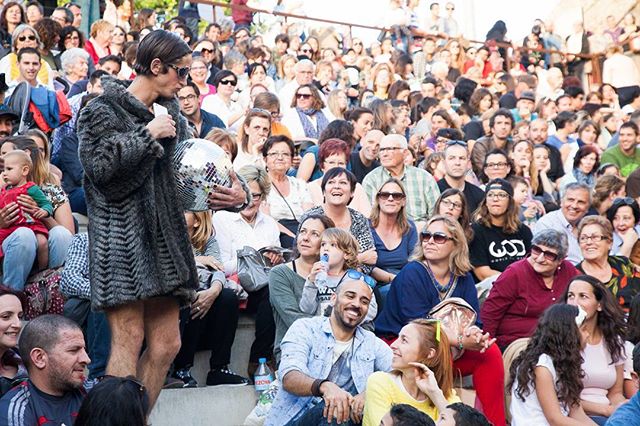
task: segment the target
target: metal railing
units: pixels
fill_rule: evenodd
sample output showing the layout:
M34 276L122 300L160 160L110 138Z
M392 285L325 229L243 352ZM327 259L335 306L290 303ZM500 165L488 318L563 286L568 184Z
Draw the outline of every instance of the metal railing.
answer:
M346 22L289 13L272 10L254 8L243 5L238 5L212 0L191 0L192 3L197 3L211 5L214 9L214 18L215 16L215 6L219 7L255 13L269 14L283 17L286 21L290 18L294 19L305 20L329 24L343 26L348 28L349 39L352 39L352 28L359 28L383 31L390 31L390 29L383 27L366 25L350 22ZM494 42L495 46L501 48L518 50L522 53L526 53L532 51L547 54L555 54L560 55L563 59L562 65L566 74L568 63L567 57L578 58L591 62L592 67L591 71L588 75L591 79L590 83L600 85L602 82L602 73L601 64L604 57L604 53L571 53L564 51L552 49L539 48L533 49L523 46L516 46L511 43L503 42ZM486 45L486 41L475 40L462 37L448 37L441 35L433 35L432 37L438 40L445 40L456 39L465 44ZM511 70L511 59L508 53L504 59L508 70ZM625 42L630 43L631 39Z

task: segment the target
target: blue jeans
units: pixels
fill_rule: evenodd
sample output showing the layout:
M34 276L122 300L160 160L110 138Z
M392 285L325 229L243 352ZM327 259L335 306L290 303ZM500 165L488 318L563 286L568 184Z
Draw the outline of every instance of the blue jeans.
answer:
M106 316L103 312L98 312L90 311L88 315L86 331L88 351L91 361L88 367L89 371L89 379L94 379L105 375L106 368L110 353L110 347L111 339L110 330Z
M37 244L36 236L32 230L25 227L17 229L8 237L2 242L2 249L4 253L3 266L3 283L12 289L19 291L23 291L28 277L33 267L34 262L36 258ZM48 242L49 250L49 268L55 268L63 265L67 256L67 252L72 240L73 236L65 227L59 225L49 230Z

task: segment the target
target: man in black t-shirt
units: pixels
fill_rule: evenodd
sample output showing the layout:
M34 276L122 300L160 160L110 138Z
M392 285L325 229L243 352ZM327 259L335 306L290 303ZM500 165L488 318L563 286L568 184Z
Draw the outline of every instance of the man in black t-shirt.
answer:
M91 362L85 350L85 343L82 331L75 322L59 315L44 315L31 320L24 328L19 339L20 355L29 375L29 379L12 389L0 399L0 426L8 425L17 426L34 426L73 425L85 395L83 388L85 367Z
M372 129L361 139L360 143L361 147L359 151L353 151L350 156L350 160L349 160L352 173L356 176L357 182L361 183L366 175L372 170L378 167L380 164L378 160L378 153L380 141L384 136L383 132L376 129Z
M450 188L455 188L461 190L465 197L468 211L470 216L475 211L484 197L484 192L478 187L464 180L469 170L469 154L466 142L453 140L448 142L444 151L445 176L437 182L441 193Z

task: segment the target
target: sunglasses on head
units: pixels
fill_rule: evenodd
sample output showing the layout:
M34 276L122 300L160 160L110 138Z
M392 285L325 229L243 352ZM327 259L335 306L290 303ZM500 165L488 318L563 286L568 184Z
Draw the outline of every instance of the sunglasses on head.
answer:
M28 36L19 36L18 39L21 42L23 42L28 39L28 40L32 41L36 40L36 39L35 35L30 35Z
M421 238L422 242L426 241L430 241L432 238L435 244L444 244L448 241L453 239L452 237L448 237L445 233L439 232L432 233L428 231L424 231L422 232L421 233Z
M539 257L542 253L544 257L547 260L552 262L557 260L559 256L558 254L550 251L544 250L540 247L536 245L532 245L531 248L531 255L535 258Z
M175 70L177 74L180 79L185 79L188 75L190 71L190 67L177 67L176 65L172 64L167 64L167 66Z
M405 198L405 194L404 194L400 192L390 192L382 191L376 194L379 199L382 199L386 200L390 197L395 201L399 201Z
M305 94L297 93L296 96L297 99L308 99L312 97L312 95L310 94Z
M237 81L233 80L221 80L219 84L222 85L230 85L235 87L237 85Z
M353 269L349 269L347 272L347 277L351 279L364 281L369 287L374 288L376 285L376 281L371 277L358 271Z
M616 198L613 203L611 207L617 208L623 206L632 206L637 203L633 198L629 197L626 197L622 198Z

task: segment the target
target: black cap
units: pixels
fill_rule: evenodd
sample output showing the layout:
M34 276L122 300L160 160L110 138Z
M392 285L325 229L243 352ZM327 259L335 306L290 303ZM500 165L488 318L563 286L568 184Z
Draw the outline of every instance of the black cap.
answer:
M522 92L519 97L518 100L524 100L522 99L533 101L531 102L535 102L536 101L535 92L534 92L530 90L526 90Z
M6 85L5 75L4 73L0 73L0 92L6 92L9 88L7 84Z
M497 178L492 180L486 185L485 194L486 194L491 190L501 190L507 193L511 197L513 197L513 189L511 185L507 180L501 178Z
M4 104L0 104L0 117L11 116L14 120L18 120L19 118L18 114L11 110L5 105Z

